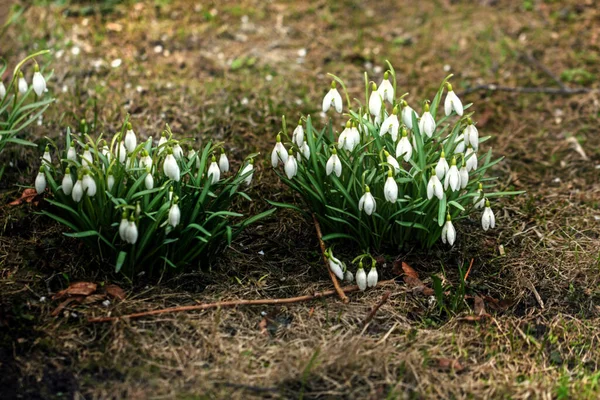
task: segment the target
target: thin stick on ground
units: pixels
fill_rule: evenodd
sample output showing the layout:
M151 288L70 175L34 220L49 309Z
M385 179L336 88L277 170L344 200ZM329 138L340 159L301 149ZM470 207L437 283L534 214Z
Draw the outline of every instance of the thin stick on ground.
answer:
M466 273L463 280L465 283L471 271L473 265L474 259L473 257L470 262L470 264Z
M367 316L363 322L363 326L365 326L370 323L378 311L388 300L391 294L391 291L387 290L384 294L378 304L374 306Z
M598 92L600 90L593 88L564 88L542 87L515 87L501 86L493 84L484 84L465 89L461 94L462 95L482 90L491 91L500 91L522 93L539 93L546 94L569 95L592 93Z
M333 283L334 287L340 298L344 303L348 303L349 301L348 297L344 293L339 284L335 275L329 267L328 260L326 256L326 249L325 244L322 239L322 234L321 230L320 225L315 215L313 213L313 219L317 235L319 242L324 263L327 270Z
M336 294L338 290L326 290L328 291L317 292L313 294L289 298L266 299L248 300L237 300L207 303L196 305L173 307L143 312L129 314L121 316L111 317L104 317L88 318L88 322L96 323L138 318L148 316L180 312L205 310L215 308L233 307L241 305L271 305L295 303L327 297ZM352 285L339 289L344 293L349 293L359 291L358 286ZM391 280L381 281L376 286L382 286L395 283L394 279Z

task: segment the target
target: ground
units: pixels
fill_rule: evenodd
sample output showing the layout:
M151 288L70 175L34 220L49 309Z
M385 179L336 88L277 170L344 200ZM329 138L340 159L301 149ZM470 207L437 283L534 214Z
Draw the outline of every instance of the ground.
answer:
M334 297L284 306L245 306L163 315L113 323L88 323L87 318L224 300L292 297L332 288L321 261L313 225L290 212L281 212L241 236L210 270L157 280L128 281L114 273L75 240L62 236L63 229L35 212L47 205L8 206L35 177L41 151L10 146L0 157L8 166L0 184L0 384L3 398L455 398L598 398L599 392L600 153L598 79L600 75L600 12L593 1L495 1L369 2L348 0L335 2L227 1L197 3L183 0L127 1L35 1L5 33L2 57L13 63L36 49L52 48L52 55L43 60L55 73L48 86L58 100L41 123L23 136L42 144L45 136L56 139L82 118L95 123L95 132L114 133L128 112L140 135L157 137L165 124L200 141L210 138L224 141L238 160L251 151L269 152L284 114L292 120L309 113L320 122L319 104L330 83L327 72L345 78L353 96L360 98L364 70L379 82L387 58L396 68L400 88L416 101L432 97L438 83L451 72L455 89L466 102L473 102L480 132L495 136L490 142L495 154L507 157L494 171L501 189L524 190L526 194L495 203L498 228L486 233L466 223L459 231L459 242L451 249L439 246L428 252L412 249L384 255L380 273L386 280L395 278L394 259L410 264L429 288L435 275L444 281L448 306L445 310L398 277L397 283L350 296L349 305ZM50 315L58 304L51 296L76 281L121 285L128 298L109 304L70 305L57 316ZM267 209L266 199L293 199L265 162L258 162L251 212ZM513 87L559 88L559 84L592 90L576 94L527 93L468 89L485 84ZM362 322L388 289L392 294L365 329ZM473 318L474 297L482 297L490 318ZM458 271L474 262L465 284Z

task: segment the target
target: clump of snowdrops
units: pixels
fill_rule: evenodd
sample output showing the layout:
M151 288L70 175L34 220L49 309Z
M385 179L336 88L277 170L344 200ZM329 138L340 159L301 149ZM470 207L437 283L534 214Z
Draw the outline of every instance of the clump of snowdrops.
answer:
M337 112L347 118L339 133L331 122L322 129L315 128L310 116L301 118L293 129L288 130L284 116L283 126L271 155L271 164L283 183L299 194L305 205L304 209L292 204L273 203L279 206L292 208L318 218L326 242L349 241L358 245L362 252L354 261L359 264L356 280L361 289L377 283L377 273L371 253L380 251L385 247L400 247L409 242L427 248L439 241L451 247L458 241L456 225L465 218L478 218L484 231L495 228L496 224L491 199L518 193L493 191L495 177L485 177L486 172L502 158L492 159L491 149L484 149L488 137L480 137L472 111L467 113L472 104L463 105L449 81L452 75L443 80L433 99L410 105L408 94L398 95L395 72L390 63L379 84L370 80L365 72L365 103L352 106L343 81L335 76L322 102L322 113ZM334 257L330 248L327 255L331 269L340 279L353 279L346 265ZM362 267L365 262L371 266L368 276ZM346 105L337 87L339 83L345 94Z
M22 145L35 146L29 141L16 136L33 122L39 119L54 99L46 95L46 81L51 75L44 77L34 57L45 55L49 50L44 50L28 56L16 65L7 86L1 78L8 67L7 62L0 57L0 154L9 143ZM30 85L27 80L25 66L28 62L33 62ZM0 179L4 171L4 164L0 168Z
M65 148L61 151L52 140L43 153L41 166L35 182L36 192L42 193L48 188L52 195L47 201L55 208L41 212L71 229L66 235L82 239L91 247L97 249L101 258L114 264L116 269L130 275L136 273L162 271L165 267L180 268L193 265L206 266L213 256L227 245L247 226L270 214L274 209L248 218L230 209L238 199L250 201L249 196L241 190L252 183L254 154L248 155L238 171L233 171L226 153L221 144L209 142L197 151L183 141L178 142L168 126L155 144L152 137L140 144L131 124L126 121L121 130L109 142L100 136L95 141L88 135L76 136L67 131ZM183 147L189 147L185 155Z

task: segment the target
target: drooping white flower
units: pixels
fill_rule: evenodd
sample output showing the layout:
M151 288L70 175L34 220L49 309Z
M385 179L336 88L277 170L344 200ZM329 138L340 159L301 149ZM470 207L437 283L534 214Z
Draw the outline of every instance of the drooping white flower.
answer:
M424 112L419 122L419 130L422 136L424 134L431 138L436 128L436 124L435 120L429 110L429 105L430 104L426 103L424 108Z
M151 171L153 166L153 161L148 152L144 149L143 151L142 149L142 156L139 163L140 168L146 169Z
M328 175L329 176L333 171L338 178L341 176L342 170L342 165L341 160L340 160L334 147L332 150L332 154L328 160L326 164L326 175Z
M172 149L174 157L178 160L182 158L183 158L183 150L179 143L177 142L176 142Z
M452 247L456 239L456 231L451 221L451 217L448 213L446 220L446 221L442 229L441 239L444 244L448 243Z
M225 149L221 149L221 154L219 158L219 167L221 171L221 172L226 173L229 171L229 167L230 167L228 158L227 157L224 150Z
M408 162L408 160L412 157L413 149L411 144L407 136L407 131L403 126L402 131L402 137L398 143L396 149L396 156L397 158L401 156L403 157L404 161Z
M195 150L190 146L188 148L188 152L187 157L189 161L193 160L193 159L197 160L195 162L196 169L199 169L200 167L200 158Z
M464 131L464 140L466 145L470 144L476 152L479 144L479 134L477 128L469 117L467 120L467 125Z
M25 79L23 74L22 71L19 71L18 87L18 91L22 94L24 94L26 93L28 89L28 85L26 80Z
M216 161L216 158L213 154L211 163L207 172L207 176L211 179L211 184L216 184L220 179L220 169Z
M126 229L125 232L125 241L131 244L135 244L137 242L138 236L138 229L134 219L134 215L131 215Z
M322 109L325 114L333 104L335 110L339 113L341 113L343 109L343 103L342 98L340 94L336 88L336 82L332 80L331 87L328 93L324 96L322 104Z
M83 154L82 155L82 165L87 168L91 167L93 163L93 157L89 149L89 145L85 145Z
M66 167L65 174L62 180L62 182L61 187L64 194L68 196L72 193L73 185L74 184L72 178L70 171L70 168Z
M119 233L121 240L126 241L126 233L128 226L128 217L126 212L123 212L121 221L119 225Z
M48 144L45 148L45 150L42 157L42 163L46 164L47 165L51 165L52 163L52 161L49 147Z
M393 177L392 170L388 171L388 176L386 182L384 186L384 194L386 201L392 203L396 203L398 196L398 185Z
M294 129L292 137L292 142L298 145L299 149L303 146L304 142L304 130L302 124L302 120L299 120L297 127Z
M110 164L111 163L112 155L107 145L105 144L102 146L101 153L106 159L108 164Z
M468 184L469 178L469 174L466 165L465 161L463 159L463 163L459 171L460 179L460 185L464 190Z
M442 200L444 193L442 184L434 170L432 173L427 186L427 196L430 201L434 196L441 200Z
M166 146L167 147L166 143L168 142L167 133L163 131L157 145L159 155L160 154L165 150Z
M472 146L468 146L465 154L466 166L468 171L476 170L478 165L477 155L473 150Z
M358 270L356 274L356 281L357 285L359 288L359 290L364 291L367 287L367 275L365 271L364 270L362 261L360 261Z
M479 183L479 186L477 191L477 195L473 197L473 202L474 206L476 209L480 209L484 207L485 203L485 197L483 193L483 188L482 183Z
M127 150L123 142L124 141L120 141L118 145L118 158L120 163L123 164L124 164L127 158Z
M300 149L300 151L303 157L307 160L311 159L310 158L310 147L309 147L307 142L305 141Z
M169 210L168 217L168 223L174 228L180 223L181 215L180 209L177 203L177 196L175 199Z
M370 287L374 287L377 285L378 279L378 274L375 265L373 265L370 270L367 276L367 286Z
M149 190L154 188L154 179L152 174L149 169L148 171L147 169L147 174L144 180L145 186L146 189Z
M484 211L482 215L482 219L481 221L483 230L486 231L491 228L495 228L495 216L490 206L490 202L486 199L485 203L485 207Z
M393 86L389 80L388 77L388 71L384 72L384 77L380 84L378 89L377 89L381 97L384 101L388 101L391 105L394 101L394 90Z
M400 170L400 166L398 162L395 157L393 157L390 153L385 150L384 149L384 153L386 157L386 162L392 166L393 166L394 170L395 174L396 173Z
M284 165L288 157L288 153L284 146L281 142L281 136L278 134L276 138L276 144L271 154L271 163L273 168L276 168L280 163Z
M45 79L41 73L40 73L38 65L34 65L34 74L32 80L32 86L34 91L38 97L42 96L46 90L46 83Z
M163 172L168 178L173 180L177 182L180 180L180 170L177 161L172 153L172 149L168 148L167 151L167 155L164 161L163 166Z
M445 158L445 154L443 150L442 150L439 161L438 162L435 169L436 173L437 176L439 180L443 179L449 169L449 166Z
M4 98L6 95L6 88L3 82L1 80L0 82L0 100L4 99Z
M80 202L83 196L84 192L82 184L82 180L83 176L81 172L80 172L78 176L78 178L73 187L72 193L71 194L72 198L76 203Z
M445 100L444 104L444 108L446 116L449 116L454 109L457 115L462 116L463 114L463 106L461 101L453 90L451 83L445 83L448 90Z
M340 260L336 258L330 250L328 256L328 261L330 269L336 276L338 279L343 280L344 276L344 272L345 266Z
M115 179L114 176L111 171L108 175L107 178L107 187L109 191L112 191L112 189L115 183Z
M285 172L288 179L292 179L297 173L298 167L296 159L293 153L291 148L288 155L288 159L285 164L284 169Z
M365 192L359 201L359 210L362 211L364 210L365 213L370 216L371 215L376 211L376 203L375 199L371 193L370 192L370 188L367 186L365 186Z
M253 174L253 159L250 159L247 164L242 170L240 174L241 175L243 176L248 173L248 177L244 178L244 183L245 181L246 185L250 185L252 180Z
M397 107L395 107L391 115L386 118L383 122L380 129L380 137L388 133L391 135L393 141L395 142L397 139L400 125L397 114Z
M456 165L456 158L452 158L451 166L445 177L444 184L444 189L446 190L450 187L452 191L456 191L460 189L461 185L461 179L460 174Z
M344 274L344 280L348 282L348 283L352 283L354 280L354 276L351 271L350 271L347 269Z
M41 166L35 180L35 189L38 194L40 194L44 192L46 188L47 184L47 183L44 171L44 166Z
M69 148L67 152L67 159L72 161L76 161L77 159L77 153L75 147L75 143L76 142L72 141Z
M137 145L137 139L135 134L130 123L128 123L124 141L124 145L128 153L132 153L135 149Z
M371 94L369 98L369 111L371 115L376 116L381 115L381 111L383 104L382 96L381 95L377 90L377 86L374 82L372 85L372 90Z
M413 127L413 113L418 121L419 116L407 103L406 101L402 100L401 105L402 105L402 109L401 114L403 124L407 126L410 129L414 128Z
M96 193L97 189L96 183L92 176L90 175L89 171L86 171L83 176L82 183L82 189L89 197L93 197Z
M343 148L351 152L353 151L356 146L360 144L360 134L355 124L350 121L348 121L345 128L340 135L338 139L338 148L341 149Z
M465 145L465 138L464 133L461 133L461 134L457 136L455 141L456 145L454 149L454 153L464 153L465 151L466 146Z

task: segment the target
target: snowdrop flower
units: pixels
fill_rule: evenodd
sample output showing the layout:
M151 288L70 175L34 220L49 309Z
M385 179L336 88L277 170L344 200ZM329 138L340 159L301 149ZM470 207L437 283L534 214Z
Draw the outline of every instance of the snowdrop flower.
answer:
M128 223L127 228L125 231L125 241L131 244L135 244L138 238L138 229L133 215L131 215Z
M351 122L349 119L346 124L344 129L338 138L338 149L340 149L350 147L352 143L350 143L350 146L347 146L348 139L348 135L351 127Z
M1 80L0 82L0 100L4 99L4 98L6 95L6 89L4 84Z
M96 193L97 189L96 183L92 176L90 175L89 171L85 171L83 176L82 183L82 189L89 197L93 197Z
M119 233L121 240L126 241L126 233L128 226L128 217L127 212L123 212L121 221L119 225Z
M196 164L196 169L199 169L200 167L200 157L198 156L196 151L190 146L188 146L188 152L187 157L189 161L190 161L195 158L196 159L195 166Z
M148 170L151 171L153 164L152 157L150 157L148 152L144 149L142 151L142 156L140 159L139 165L140 167Z
M169 189L168 195L168 199L170 202L173 198L173 188L172 185Z
M364 291L367 287L367 276L364 270L362 259L359 264L359 266L358 270L356 274L356 281L357 285L359 288L359 290Z
M38 97L41 97L46 90L46 82L43 76L40 72L39 70L39 66L36 64L34 67L34 74L32 80L32 86L34 91Z
M183 150L179 143L180 142L175 142L175 144L172 149L174 157L179 160L179 159L183 158Z
M297 173L298 167L296 159L293 154L292 149L289 149L288 159L285 164L284 169L285 172L288 179L292 179Z
M105 141L103 140L104 145L103 143L101 150L101 154L107 159L107 163L109 164L111 163L112 155Z
M83 175L81 172L79 172L77 181L75 182L71 195L73 200L77 203L81 201L84 192L82 183Z
M336 276L338 279L343 280L344 276L344 272L345 266L340 260L335 257L334 256L331 250L329 250L328 257L328 261L330 269Z
M109 171L109 173L107 177L107 187L109 191L112 191L112 189L115 183L115 179L113 173L112 175L112 171Z
M401 156L403 157L404 161L408 162L412 155L413 149L409 140L408 140L406 128L402 127L402 137L398 143L396 150L396 156L397 158Z
M403 124L405 125L410 129L414 128L413 127L413 113L418 121L419 115L410 107L406 101L402 100L401 104L402 108L401 115Z
M474 206L476 209L480 209L484 207L486 199L485 198L483 192L483 188L482 183L479 183L479 186L477 191L477 195L473 197L473 202Z
M292 142L298 145L299 149L304 143L304 130L302 124L302 120L300 119L297 126L293 132L292 138Z
M221 152L221 154L219 158L219 162L218 162L221 172L226 173L229 171L229 161L225 153L225 151L222 147Z
M219 181L220 177L220 170L218 165L216 161L216 158L213 154L212 159L212 161L210 165L208 170L207 175L211 180L211 184L215 184Z
M458 97L453 90L452 85L447 82L446 85L448 91L445 100L444 104L444 108L446 116L449 116L452 112L454 110L458 116L463 116L463 106L461 101Z
M174 228L180 223L181 215L180 209L177 203L178 201L178 197L175 197L174 201L169 210L168 217L168 223Z
M243 176L248 173L250 174L245 178L244 179L244 183L245 181L246 185L250 185L252 180L253 174L253 164L254 160L250 159L247 164L242 170L240 174L241 175Z
M62 182L61 186L64 194L68 196L72 193L73 187L73 182L72 177L70 172L70 168L66 167L65 174L62 180Z
M42 157L42 163L49 165L53 164L52 163L49 146L47 145L46 144L45 150Z
M308 142L304 142L301 148L300 147L300 152L305 159L308 160L310 159L310 148L307 143Z
M328 92L323 99L322 109L325 114L330 108L333 105L337 113L341 113L343 109L343 103L342 98L340 94L336 88L336 82L332 80L331 88Z
M44 192L46 188L47 184L47 183L44 171L44 167L43 164L40 168L35 180L35 189L38 194L40 194Z
M362 211L364 210L365 213L370 216L371 215L376 211L376 203L375 199L371 193L370 192L370 188L367 186L365 186L365 192L359 201L359 210Z
M464 153L466 148L465 143L466 142L464 133L461 133L461 134L457 136L455 141L456 145L454 149L454 153Z
M131 123L127 123L127 130L125 136L124 145L128 153L132 153L135 149L137 145L137 139L132 127Z
M77 159L77 153L75 147L75 141L71 141L70 147L69 148L67 152L67 159L72 161L76 161Z
M397 140L400 123L399 122L397 114L398 110L395 106L391 115L386 118L383 122L381 126L380 133L380 137L387 133L391 135L392 139L394 142Z
M85 145L84 150L82 157L82 164L83 166L88 168L92 166L93 162L93 157L89 149L89 145Z
M392 168L388 172L388 176L386 182L384 186L384 194L386 201L392 203L396 203L398 196L398 185L393 177Z
M484 231L486 231L491 228L495 228L495 216L493 212L490 207L490 202L486 198L485 204L485 208L483 213L481 223L482 221L482 227Z
M352 283L354 281L354 277L352 273L352 272L347 269L344 274L344 280L350 283Z
M460 179L460 185L464 190L468 184L469 178L469 174L467 169L465 160L463 159L462 167L461 167L459 171Z
M146 190L149 190L154 188L154 181L153 176L149 168L147 168L147 174L144 181Z
M168 142L167 135L167 133L163 131L157 145L159 154L160 154L164 151L166 147L166 143Z
M335 148L332 149L332 154L328 160L326 164L326 173L328 177L333 171L335 174L338 178L341 176L342 170L342 164L340 159Z
M464 140L466 145L470 144L476 152L479 144L479 136L478 131L471 118L467 118L467 126L463 132L464 136Z
M431 138L436 128L436 123L432 115L429 110L430 110L429 104L427 102L424 107L424 112L419 122L419 130L422 136L424 134Z
M273 168L276 168L280 162L285 165L288 157L288 153L284 146L281 142L281 136L278 134L276 138L276 144L271 154L271 163Z
M444 244L448 243L452 247L456 239L456 231L451 221L451 217L450 214L447 214L446 221L442 229L441 239Z
M477 169L478 162L477 158L477 154L476 154L471 146L468 146L465 155L466 162L466 166L468 171L475 170Z
M442 184L435 171L433 170L427 186L427 196L430 201L434 196L441 200L442 200L444 194Z
M123 142L124 141L120 141L118 145L118 158L120 163L123 164L125 163L127 156L127 150Z
M458 169L456 165L456 159L457 158L453 157L450 168L448 172L445 177L444 184L444 189L447 190L449 185L452 191L456 191L460 189L461 185L461 178Z
M394 90L393 86L389 80L388 78L389 74L387 70L384 74L384 77L379 86L378 91L381 97L384 101L388 101L392 105L394 101Z
M400 169L400 166L398 162L390 153L385 150L384 149L384 153L386 157L386 162L392 166L393 166L395 171L393 172L397 173Z
M374 261L373 264L367 276L367 286L370 287L374 287L377 285L378 279L378 274L375 265Z
M343 148L351 152L354 150L356 146L360 144L360 134L356 125L348 121L345 128L340 135L338 139L338 148L341 149Z
M381 115L382 108L383 104L382 98L380 94L377 90L377 85L374 83L372 83L372 90L371 94L369 98L369 111L371 115L376 116Z
M449 166L445 158L445 153L442 149L441 153L440 158L435 168L436 174L439 180L443 179L443 178L449 170Z
M26 80L25 79L22 71L19 71L18 87L18 91L22 94L24 94L26 93L28 89L28 85Z
M174 156L171 148L167 148L167 155L163 164L163 171L166 176L171 179L177 182L180 180L180 170L177 161Z

